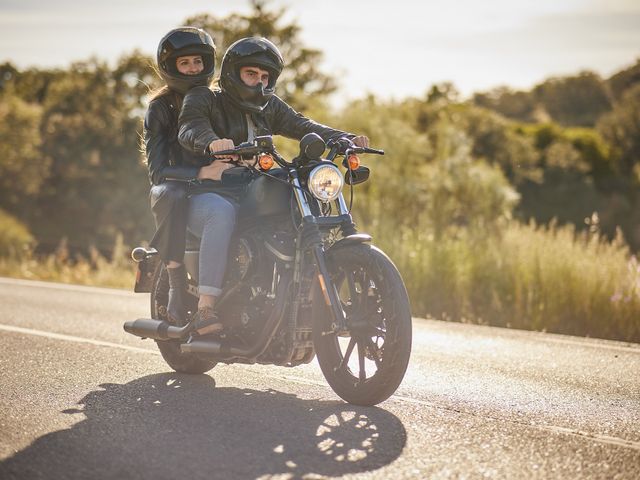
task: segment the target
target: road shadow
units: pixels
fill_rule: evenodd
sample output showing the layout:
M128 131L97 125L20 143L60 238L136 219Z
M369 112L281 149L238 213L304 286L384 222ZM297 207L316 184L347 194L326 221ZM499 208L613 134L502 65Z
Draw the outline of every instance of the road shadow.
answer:
M378 407L358 407L335 401L306 400L274 390L262 391L229 387L217 388L212 377L205 375L193 376L174 373L149 375L125 384L104 384L78 402L78 406L63 412L72 415L84 414L86 418L69 429L47 434L0 464L0 479L65 478L119 479L128 478L191 478L222 479L271 477L296 479L343 475L374 470L389 464L399 456L406 442L406 431L398 417Z

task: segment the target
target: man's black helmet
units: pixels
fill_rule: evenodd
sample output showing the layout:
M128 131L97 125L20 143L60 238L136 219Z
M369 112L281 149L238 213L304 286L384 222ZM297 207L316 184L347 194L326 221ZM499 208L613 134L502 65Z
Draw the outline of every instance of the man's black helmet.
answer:
M214 74L216 49L212 37L202 29L191 27L180 27L172 30L163 37L159 44L157 54L157 61L160 74L169 87L183 95L194 86L209 85ZM177 69L176 58L188 55L201 55L204 67L202 72L196 75L183 75Z
M222 60L220 80L220 88L237 106L243 110L251 112L261 112L274 93L276 82L284 66L284 62L281 53L275 45L265 38L249 37L237 41L228 48ZM251 88L240 79L239 71L242 66L257 66L269 71L269 81L266 87L261 84Z

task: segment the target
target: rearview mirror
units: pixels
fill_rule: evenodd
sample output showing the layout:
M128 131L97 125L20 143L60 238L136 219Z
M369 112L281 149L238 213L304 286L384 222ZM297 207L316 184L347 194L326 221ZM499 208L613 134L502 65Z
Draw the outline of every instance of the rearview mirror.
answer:
M349 185L354 185L362 183L366 181L369 177L370 173L370 169L365 166L361 166L354 170L347 170L344 177L345 179L345 183Z

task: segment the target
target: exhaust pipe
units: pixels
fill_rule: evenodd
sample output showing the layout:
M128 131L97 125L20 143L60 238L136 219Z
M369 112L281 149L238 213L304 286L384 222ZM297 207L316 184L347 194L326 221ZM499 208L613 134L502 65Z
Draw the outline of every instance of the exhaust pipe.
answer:
M182 353L195 353L220 356L226 359L235 358L237 357L249 360L253 360L264 352L276 331L284 312L284 304L287 298L285 292L289 290L291 281L287 280L280 282L278 290L276 293L277 302L270 316L266 322L258 339L254 345L247 347L235 347L223 344L218 341L199 339L195 339L188 343L179 345Z
M189 326L180 327L172 326L167 322L154 319L140 318L133 321L124 322L124 329L126 332L142 338L150 338L156 340L181 339L186 337L189 333Z

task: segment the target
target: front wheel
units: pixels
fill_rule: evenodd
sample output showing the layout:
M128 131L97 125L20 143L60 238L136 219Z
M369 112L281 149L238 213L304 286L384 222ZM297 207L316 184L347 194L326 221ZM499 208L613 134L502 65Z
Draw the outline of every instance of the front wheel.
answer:
M319 364L328 383L339 396L349 403L366 406L375 405L385 400L395 392L404 377L410 356L412 336L411 312L407 292L401 277L392 261L379 249L370 245L361 244L335 248L327 253L328 265L335 288L346 316L347 331L334 333L332 316L317 285L314 294L314 314L313 337Z

